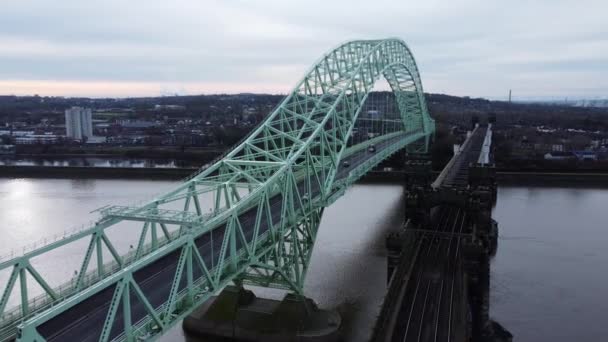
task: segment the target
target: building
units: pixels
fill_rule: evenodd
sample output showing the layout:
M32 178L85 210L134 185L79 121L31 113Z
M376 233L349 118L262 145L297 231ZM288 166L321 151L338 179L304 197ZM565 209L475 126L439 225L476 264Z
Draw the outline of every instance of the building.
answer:
M87 138L86 144L105 144L107 140L108 139L104 136L92 136Z
M557 151L554 151L547 153L544 155L544 159L547 160L572 160L577 158L576 155L571 152Z
M154 110L156 111L163 110L175 110L173 111L181 110L185 110L186 108L185 106L179 105L163 105L157 104L154 106Z
M16 151L15 146L16 145L0 145L0 155L14 155Z
M596 152L592 151L573 151L573 153L579 160L584 161L594 161L598 160L598 156Z
M160 125L160 124L154 121L139 120L135 120L126 119L122 120L117 120L117 124L125 128L132 129L142 129L161 126Z
M38 135L32 134L34 135L20 136L15 138L15 145L23 145L44 144L55 144L60 141L60 137L56 135L48 134L42 134Z
M92 112L90 108L72 107L65 111L66 132L66 136L73 139L78 140L83 140L93 135L92 122Z

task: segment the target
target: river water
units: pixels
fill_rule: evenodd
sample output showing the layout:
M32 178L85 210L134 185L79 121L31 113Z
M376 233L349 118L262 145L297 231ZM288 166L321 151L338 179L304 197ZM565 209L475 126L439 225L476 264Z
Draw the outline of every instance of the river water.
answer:
M510 330L518 341L550 341L555 342L578 341L608 341L608 326L605 321L608 310L608 222L608 189L517 187L499 188L497 205L493 215L498 222L500 235L497 253L491 268L491 308L492 316Z
M491 315L513 333L517 341L539 341L604 340L608 333L603 314L608 313L608 276L604 271L608 262L608 252L604 246L608 236L605 223L608 219L608 190L569 188L500 187L494 217L499 222L500 232L498 251L492 265L492 298ZM323 308L337 308L344 316L347 341L366 341L371 327L378 312L386 286L386 268L384 236L402 221L403 213L402 187L394 185L356 185L325 211L313 254L304 292ZM177 183L168 181L130 180L0 179L0 255L10 253L11 249L63 232L66 228L97 218L91 211L107 204L131 204L171 188ZM55 285L71 278L86 245L85 240L31 263ZM137 238L137 232L114 231L109 233L123 251L127 251ZM176 327L160 340L166 341L183 341L181 327ZM254 289L259 295L278 298L282 293L264 289ZM6 284L7 272L0 272L0 286ZM14 295L10 302L15 305L18 299Z

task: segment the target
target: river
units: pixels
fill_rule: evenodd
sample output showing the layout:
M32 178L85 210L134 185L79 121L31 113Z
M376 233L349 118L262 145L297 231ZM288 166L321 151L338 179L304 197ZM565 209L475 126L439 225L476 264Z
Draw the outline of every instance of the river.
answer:
M549 341L556 342L579 341L605 341L608 337L608 327L604 321L608 310L608 250L606 246L608 239L608 190L583 188L510 187L499 188L497 204L493 214L499 225L498 250L491 269L491 312L493 317L511 331L517 341Z
M604 230L608 217L608 190L573 188L500 187L494 217L499 222L500 232L498 252L492 263L492 279L491 316L512 332L517 341L539 341L603 340L607 334L603 316L608 310L608 275L601 273L608 261L608 251L603 247L608 233ZM402 221L403 213L402 187L394 185L356 185L325 211L305 285L305 293L324 308L338 308L345 320L346 341L365 341L379 309L386 285L386 268L384 236ZM175 186L176 182L143 180L41 179L0 179L0 234L0 256L14 248L62 232L66 229L96 218L91 211L107 204L127 204L139 201ZM54 284L70 279L86 246L85 241L32 262ZM120 249L128 249L137 236L135 232L115 232L110 232L110 237L120 237ZM181 327L176 327L160 340L165 341L183 341ZM280 297L282 293L265 289L255 289L260 296ZM6 284L7 272L0 272L0 285ZM10 303L17 304L14 295Z

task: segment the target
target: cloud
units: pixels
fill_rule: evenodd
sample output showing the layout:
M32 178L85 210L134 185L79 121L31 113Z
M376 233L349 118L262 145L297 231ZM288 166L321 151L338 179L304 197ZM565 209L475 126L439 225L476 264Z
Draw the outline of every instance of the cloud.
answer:
M4 0L0 14L0 92L106 96L158 95L162 89L185 89L189 91L219 92L228 90L287 92L322 53L345 40L360 38L400 37L406 41L416 56L426 91L475 96L500 96L512 88L526 96L565 96L587 92L590 97L608 93L608 27L604 24L608 6L604 1L586 1L584 5L567 0L509 1L458 0L454 1L395 1L379 0L362 2L314 0L305 1L185 0L165 1L157 0L139 1ZM82 82L82 87L71 86Z

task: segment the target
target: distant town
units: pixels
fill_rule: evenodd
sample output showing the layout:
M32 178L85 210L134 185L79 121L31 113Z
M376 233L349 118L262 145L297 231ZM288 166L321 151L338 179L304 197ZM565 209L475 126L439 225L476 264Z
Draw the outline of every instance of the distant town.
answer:
M210 160L241 139L268 115L284 96L259 94L172 96L143 98L103 99L28 96L0 96L0 153L4 160L24 156L44 158L82 156L114 156L137 158L168 158L201 164ZM581 102L540 104L532 103L518 103L434 94L426 94L430 111L437 121L436 142L433 146L433 158L438 169L451 156L452 145L460 142L473 121L493 121L495 128L496 165L502 169L516 168L568 170L608 170L608 107ZM385 92L378 92L369 98L393 96ZM387 115L384 108L380 108L380 116ZM379 109L367 106L366 111Z

